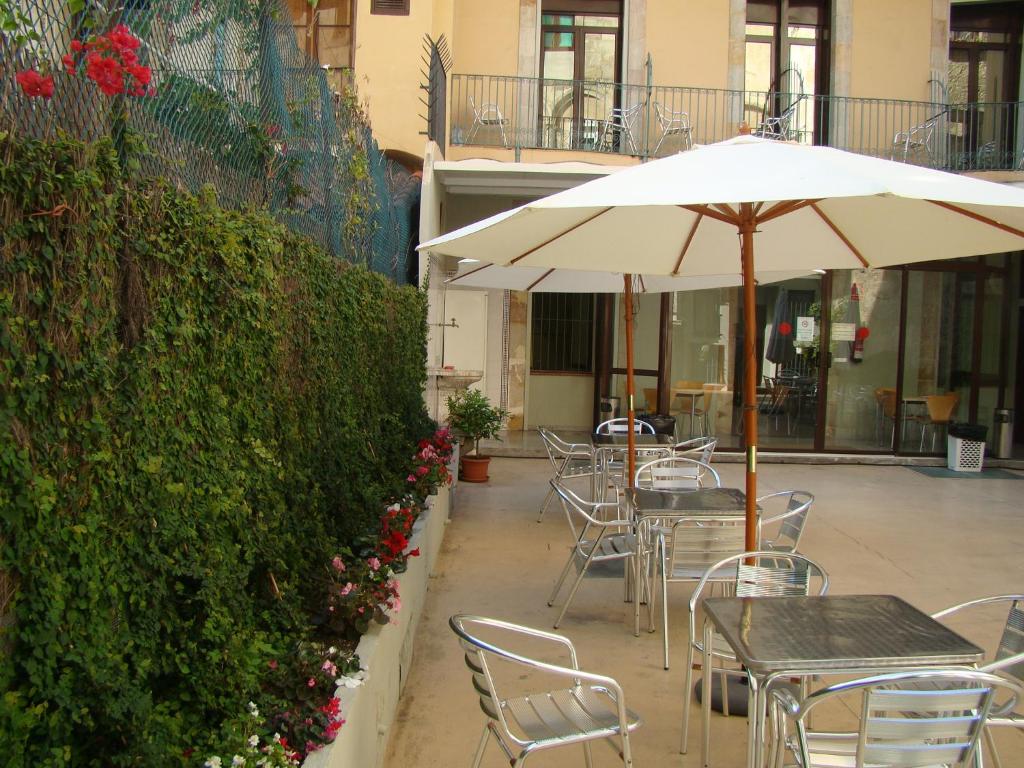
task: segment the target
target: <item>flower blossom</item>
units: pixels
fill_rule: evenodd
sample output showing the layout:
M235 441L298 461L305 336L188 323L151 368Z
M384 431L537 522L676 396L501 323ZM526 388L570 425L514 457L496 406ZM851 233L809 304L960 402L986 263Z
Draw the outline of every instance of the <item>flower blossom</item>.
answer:
M381 568L381 563L379 559L375 556L369 558L367 562L370 567L372 571L377 571Z
M346 568L343 562L339 556L335 556L332 560L331 564L334 569L339 572L345 572Z
M18 72L15 76L16 82L20 85L24 93L30 98L39 97L47 99L53 96L54 88L52 75L43 76L34 69Z

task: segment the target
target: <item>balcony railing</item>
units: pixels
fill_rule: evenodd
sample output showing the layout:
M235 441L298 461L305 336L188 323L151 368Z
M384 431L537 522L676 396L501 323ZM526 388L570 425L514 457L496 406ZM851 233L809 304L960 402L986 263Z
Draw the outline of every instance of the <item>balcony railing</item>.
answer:
M755 134L809 144L825 145L868 155L954 171L1024 169L1023 136L1016 130L1024 117L1024 102L957 104L699 88L633 85L605 82L456 74L451 77L451 145L478 145L516 149L556 149L632 155L643 158L657 157L736 136L740 123L745 121Z

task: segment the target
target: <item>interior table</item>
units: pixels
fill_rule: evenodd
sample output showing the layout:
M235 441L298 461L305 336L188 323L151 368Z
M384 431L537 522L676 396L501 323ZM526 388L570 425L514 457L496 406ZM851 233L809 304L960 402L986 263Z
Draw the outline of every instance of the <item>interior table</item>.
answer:
M747 672L749 689L748 768L762 765L763 726L770 684L780 678L833 674L865 675L930 667L974 666L983 659L983 650L898 597L887 595L828 595L804 597L710 598L703 601L705 653L701 669L707 686L713 628L723 637ZM702 765L709 766L710 697L702 697Z
M703 488L688 490L671 491L631 488L626 497L637 527L637 545L646 548L650 525L655 520L669 520L683 518L708 519L745 517L746 494L738 488ZM640 600L635 600L634 605L634 635L639 636ZM639 556L635 559L634 584L639 584L644 564Z

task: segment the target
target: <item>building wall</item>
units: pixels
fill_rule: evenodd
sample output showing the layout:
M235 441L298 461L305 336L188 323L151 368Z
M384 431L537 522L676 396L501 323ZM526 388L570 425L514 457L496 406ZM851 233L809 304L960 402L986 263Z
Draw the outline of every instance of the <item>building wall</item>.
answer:
M527 384L527 413L526 426L530 428L541 426L584 429L592 428L592 419L594 376L584 376L530 375Z
M681 2L668 2L649 0L646 4L646 42L653 59L653 79L655 85L715 88L727 88L730 8L730 0L685 0Z
M850 95L855 97L897 99L927 100L931 97L928 81L931 76L933 8L933 0L858 0L850 5L852 28Z

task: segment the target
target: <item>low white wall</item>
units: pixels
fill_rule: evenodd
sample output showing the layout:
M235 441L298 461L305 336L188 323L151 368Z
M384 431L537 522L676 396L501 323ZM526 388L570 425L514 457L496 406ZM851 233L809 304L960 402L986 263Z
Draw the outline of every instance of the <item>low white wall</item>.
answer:
M393 624L373 626L361 639L356 652L367 671L367 679L357 689L340 688L338 692L341 712L346 721L334 742L308 757L304 763L305 768L378 768L383 764L389 733L397 709L399 696L410 664L415 633L423 607L429 579L439 552L450 510L452 494L450 488L443 488L428 501L429 507L419 518L414 527L409 547L420 549L420 557L409 558L406 572L398 576L401 606Z

